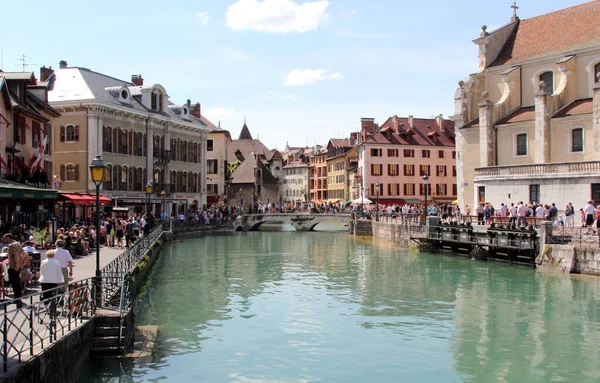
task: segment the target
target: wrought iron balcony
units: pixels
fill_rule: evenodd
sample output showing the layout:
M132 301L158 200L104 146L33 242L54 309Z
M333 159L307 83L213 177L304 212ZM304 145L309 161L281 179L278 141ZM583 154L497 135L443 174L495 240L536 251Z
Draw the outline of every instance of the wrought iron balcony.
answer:
M163 165L166 164L171 161L171 154L170 150L165 150L156 148L153 150L153 154L154 164L159 164Z

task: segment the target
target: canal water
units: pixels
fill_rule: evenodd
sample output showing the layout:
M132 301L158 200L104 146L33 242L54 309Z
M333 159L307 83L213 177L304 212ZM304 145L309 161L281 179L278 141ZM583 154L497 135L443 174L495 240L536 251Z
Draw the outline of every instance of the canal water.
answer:
M253 232L244 234L187 238L167 245L137 306L138 325L158 325L158 339L151 357L139 359L94 360L86 367L78 382L237 382L241 383L278 382L292 383L325 382L599 382L600 375L600 279L541 273L531 269L443 255L411 252L386 244L354 239L346 233Z

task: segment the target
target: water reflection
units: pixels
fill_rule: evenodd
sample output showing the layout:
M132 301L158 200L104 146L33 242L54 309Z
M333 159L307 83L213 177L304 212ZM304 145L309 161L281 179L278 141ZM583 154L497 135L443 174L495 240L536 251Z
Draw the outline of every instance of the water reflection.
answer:
M168 245L138 306L138 323L159 325L159 341L150 361L137 361L124 367L97 366L80 381L109 381L110 376L133 381L288 382L363 382L425 381L506 382L595 381L600 379L598 360L600 280L541 274L529 269L477 262L461 258L413 253L356 241L346 234L302 233L248 233L239 235L187 239Z

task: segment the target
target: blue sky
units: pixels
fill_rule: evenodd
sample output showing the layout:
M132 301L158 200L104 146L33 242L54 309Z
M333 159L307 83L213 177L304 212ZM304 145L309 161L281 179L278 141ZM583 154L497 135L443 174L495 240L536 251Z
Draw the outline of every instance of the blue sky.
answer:
M478 37L481 25L486 24L489 31L510 21L512 1L452 1L444 0L415 1L393 0L304 0L116 1L88 2L65 0L52 1L13 1L2 5L3 20L0 29L5 37L1 43L3 71L22 70L19 55L27 56L28 69L38 73L41 65L57 67L60 60L126 80L133 74L141 74L147 83L162 83L174 103L182 103L189 99L202 104L202 112L237 138L245 116L251 132L271 148L283 149L288 140L291 146L325 144L331 137L344 137L359 129L361 117L373 117L381 123L391 115L423 117L453 114L453 94L458 82L477 69L477 48L471 41ZM528 0L519 3L518 15L523 19L582 3L570 0Z

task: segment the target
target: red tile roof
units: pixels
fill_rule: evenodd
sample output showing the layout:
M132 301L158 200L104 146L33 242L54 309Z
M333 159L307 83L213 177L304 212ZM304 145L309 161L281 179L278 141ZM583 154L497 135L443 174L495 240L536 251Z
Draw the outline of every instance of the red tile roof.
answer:
M496 123L497 125L502 124L516 123L518 122L531 121L535 120L535 106L530 106L528 107L522 107L516 110L500 120Z
M409 129L409 119L394 116L387 119L385 123L369 137L364 142L371 143L407 145L436 146L455 147L454 136L454 122L450 120L444 120L444 131L441 131L435 118L431 119L413 118L413 128ZM434 132L438 134L429 134Z
M555 114L552 118L564 117L576 115L587 114L591 114L593 110L593 98L588 98L586 99L581 99L573 101L572 103L564 107Z
M538 58L561 53L570 53L581 50L600 46L600 0L586 3L528 19L521 20L514 30L496 59L490 66L511 65Z

